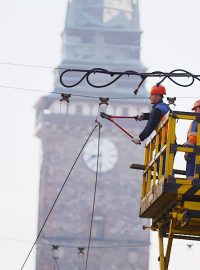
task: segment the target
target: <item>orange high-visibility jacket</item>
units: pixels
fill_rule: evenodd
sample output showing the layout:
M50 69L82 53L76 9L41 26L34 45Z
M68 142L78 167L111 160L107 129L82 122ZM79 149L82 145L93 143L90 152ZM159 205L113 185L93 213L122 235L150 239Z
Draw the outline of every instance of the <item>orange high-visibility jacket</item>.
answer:
M196 145L197 137L197 130L198 124L196 120L192 122L188 131L187 136L187 144L192 146Z

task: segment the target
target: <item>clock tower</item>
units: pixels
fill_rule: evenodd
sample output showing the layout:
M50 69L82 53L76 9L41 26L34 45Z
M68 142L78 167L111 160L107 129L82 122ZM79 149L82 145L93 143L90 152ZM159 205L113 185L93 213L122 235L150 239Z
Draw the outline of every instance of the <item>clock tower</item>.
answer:
M129 166L132 162L139 163L143 162L143 148L133 144L129 138L109 122L102 121L99 168L99 178L98 182L88 269L105 269L148 270L149 238L149 233L142 230L142 226L148 223L138 218L141 184L141 173L130 171ZM72 165L84 142L94 126L100 100L74 97L73 94L84 95L90 95L110 98L106 113L117 115L135 115L142 111L147 112L149 108L148 102L144 97L148 96L144 88L140 89L139 99L135 99L133 90L140 82L134 78L123 78L110 87L99 89L93 88L84 83L72 89L64 89L59 82L60 69L55 70L55 92L60 92L72 94L68 107L64 102L60 105L59 96L51 95L41 98L36 105L36 134L41 141L42 151L42 159L40 177L38 224L38 229L40 229ZM62 36L63 40L62 61L59 67L88 69L98 67L110 70L136 70L143 73L145 69L140 60L140 34L138 5L137 1L127 0L71 0L68 5L66 22ZM36 270L48 270L53 267L52 252L52 245L59 247L58 258L60 269L84 269L86 249L88 242L94 191L98 137L97 132L95 132L86 146L63 191L42 233L37 245ZM132 134L138 134L142 127L142 123L134 122L134 119L121 122ZM67 83L74 83L80 74L71 73L66 79ZM105 83L107 78L103 76L97 76L96 83ZM79 247L85 247L84 254L80 253ZM100 107L105 110L104 105Z

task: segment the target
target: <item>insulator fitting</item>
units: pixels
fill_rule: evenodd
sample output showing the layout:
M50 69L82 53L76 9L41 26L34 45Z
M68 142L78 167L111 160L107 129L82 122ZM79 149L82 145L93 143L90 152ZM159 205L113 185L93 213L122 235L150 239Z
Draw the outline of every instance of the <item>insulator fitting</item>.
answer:
M70 102L70 100L71 94L67 94L61 93L61 97L60 102L65 101L68 103Z
M108 106L109 105L108 101L109 103L109 97L100 97L99 100L99 105L100 105L104 104Z
M172 105L176 106L175 101L176 101L176 97L167 97L167 100L170 105Z
M52 255L53 259L59 259L58 253L59 247L58 245L52 245Z
M144 224L142 228L144 229L142 230L151 229L151 227L149 226L145 226Z
M78 254L83 254L84 256L84 252L85 248L83 247L78 247Z

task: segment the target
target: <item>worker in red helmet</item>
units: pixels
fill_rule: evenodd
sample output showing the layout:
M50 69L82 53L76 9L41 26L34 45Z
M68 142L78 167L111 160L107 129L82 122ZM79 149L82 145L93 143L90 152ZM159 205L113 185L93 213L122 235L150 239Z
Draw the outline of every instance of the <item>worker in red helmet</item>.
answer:
M138 135L134 136L132 140L135 144L139 144L147 138L156 128L165 115L167 113L171 110L170 109L169 105L163 102L163 96L166 95L166 90L164 86L160 85L156 85L151 88L150 97L151 104L153 105L150 113L142 113L138 115L138 120L140 121L144 120L148 120L148 121L145 127L142 132Z
M195 162L196 154L194 153L185 153L184 157L187 162L186 169L186 175L187 179L192 179L194 176ZM198 123L195 119L191 124L189 130L188 130L186 146L193 146L193 148L196 144L197 138L197 133ZM194 104L192 110L196 113L200 113L200 100L197 100Z

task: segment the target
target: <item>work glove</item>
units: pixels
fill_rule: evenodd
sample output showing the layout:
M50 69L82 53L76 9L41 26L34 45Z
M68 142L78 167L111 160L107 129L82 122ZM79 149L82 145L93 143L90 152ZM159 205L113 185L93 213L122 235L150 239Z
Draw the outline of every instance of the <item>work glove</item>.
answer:
M137 114L137 119L135 120L140 121L144 120L144 113L142 112L138 115Z
M132 138L132 142L134 142L136 144L141 144L141 140L140 140L139 136L135 136Z

